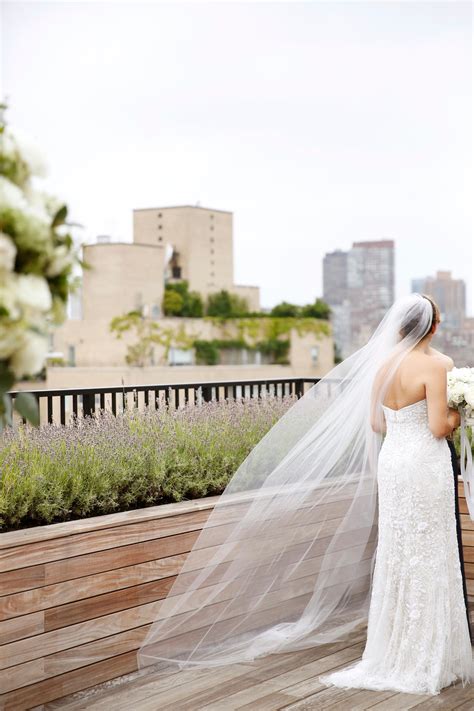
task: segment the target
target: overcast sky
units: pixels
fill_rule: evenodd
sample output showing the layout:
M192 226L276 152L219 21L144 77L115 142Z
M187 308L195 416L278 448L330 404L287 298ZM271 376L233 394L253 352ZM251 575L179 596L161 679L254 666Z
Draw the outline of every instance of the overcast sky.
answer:
M92 241L102 232L118 240L132 240L132 208L196 203L233 212L236 282L261 285L263 306L283 300L306 303L322 293L322 258L326 251L349 248L353 240L390 238L396 240L397 295L409 292L410 279L446 269L469 283L469 305L473 314L472 172L472 7L470 2L207 2L177 2L168 3L112 2L4 2L2 8L2 93L10 100L9 121L34 135L49 155L49 187L67 199L74 219L84 224L83 240Z

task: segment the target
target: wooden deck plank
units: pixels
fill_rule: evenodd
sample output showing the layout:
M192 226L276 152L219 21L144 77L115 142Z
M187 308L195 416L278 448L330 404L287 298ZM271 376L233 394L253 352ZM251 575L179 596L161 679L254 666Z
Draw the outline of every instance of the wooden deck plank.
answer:
M329 708L356 711L370 708L374 711L392 711L418 707L418 711L430 711L439 708L453 709L471 702L474 687L450 687L437 696L402 694L355 689L345 690L318 684L317 677L321 674L341 666L342 654L337 652L303 664L304 655L309 659L314 652L320 653L334 645L327 645L286 655L276 655L256 660L256 667L249 671L246 665L236 665L215 670L190 670L168 674L161 672L135 679L125 684L82 699L63 699L46 705L44 711L60 709L70 711L127 711L135 709L142 711L170 711L175 709L193 711L229 711L233 709L261 711L259 709L294 711ZM347 651L342 667L353 660L347 655L348 647L342 647L342 652ZM243 686L239 692L229 695L225 692L234 690L236 684ZM360 655L364 642L353 645L358 649L355 659ZM291 698L295 692L303 696L298 700ZM217 698L209 703L213 693ZM278 666L280 675L274 673ZM288 686L292 678L295 683ZM258 676L263 677L260 684Z
M40 698L43 704L50 701L94 685L129 672L136 669L136 654L128 653L91 666L87 676L84 675L84 669L79 669L67 675L62 675L19 689L0 695L0 708L4 711L25 711L36 706Z
M180 700L180 711L194 711L194 709L212 709L221 703L225 707L236 708L260 698L276 692L282 692L294 698L294 694L289 694L286 688L291 680L302 675L306 677L312 674L315 664L321 666L322 661L331 657L330 645L325 645L306 651L299 657L291 654L275 655L259 668L252 669L231 683L226 684L224 688L218 684L218 675L213 686L209 686L200 694L192 693ZM164 711L173 711L164 701L160 703L160 708ZM343 650L347 642L332 646ZM284 656L279 665L278 656ZM359 655L361 651L357 650L352 654ZM276 666L272 666L272 660L276 661Z

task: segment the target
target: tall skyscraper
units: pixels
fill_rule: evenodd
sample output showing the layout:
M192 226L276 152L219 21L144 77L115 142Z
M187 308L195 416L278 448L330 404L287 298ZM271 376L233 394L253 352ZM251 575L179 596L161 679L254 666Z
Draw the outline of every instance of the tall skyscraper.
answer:
M466 314L466 286L464 281L460 279L453 279L450 271L438 271L435 276L429 276L422 278L412 280L412 292L417 291L432 296L439 306L443 323L450 328L460 328L463 322Z
M353 348L358 348L365 344L395 299L394 268L394 240L389 240L355 242L349 252L348 267L348 290L351 307L351 340Z
M324 298L331 307L334 338L340 355L344 358L366 343L388 309L393 303L395 296L394 251L395 247L394 240L356 241L348 252L337 251L325 255L323 269Z

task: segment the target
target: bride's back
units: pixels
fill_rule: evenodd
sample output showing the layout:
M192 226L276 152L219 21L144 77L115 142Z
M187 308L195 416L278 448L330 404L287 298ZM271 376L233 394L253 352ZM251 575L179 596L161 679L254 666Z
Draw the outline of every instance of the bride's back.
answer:
M397 410L424 399L426 397L425 378L426 371L429 366L430 356L423 352L414 350L406 356L398 367L386 391L383 404L392 409ZM385 375L382 369L380 376L382 379Z

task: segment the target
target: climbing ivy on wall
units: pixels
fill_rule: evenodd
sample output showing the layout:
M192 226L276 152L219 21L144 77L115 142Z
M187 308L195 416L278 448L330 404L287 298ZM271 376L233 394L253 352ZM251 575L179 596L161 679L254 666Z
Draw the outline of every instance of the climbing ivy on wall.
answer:
M135 342L127 346L126 361L128 365L143 367L152 364L154 344L163 347L163 361L167 362L170 347L186 349L195 348L197 364L213 365L219 363L219 351L225 349L239 349L256 350L271 355L274 363L284 364L288 363L291 330L295 330L299 336L311 333L317 337L330 336L330 326L327 321L306 317L249 317L239 318L217 317L204 317L206 321L211 322L220 334L220 338L208 339L199 338L197 333L189 333L183 323L178 328L167 325L163 322L144 318L138 311L132 311L127 314L116 317L111 321L110 329L120 340L124 333L131 332L135 337Z

